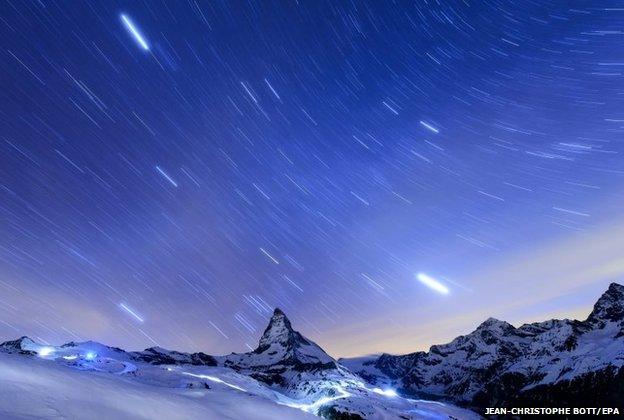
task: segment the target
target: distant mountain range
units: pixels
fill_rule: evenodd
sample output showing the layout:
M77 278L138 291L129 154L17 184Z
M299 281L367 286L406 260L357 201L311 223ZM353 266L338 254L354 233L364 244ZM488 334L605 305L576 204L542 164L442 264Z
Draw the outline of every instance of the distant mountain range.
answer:
M552 320L515 327L506 322L489 318L468 335L458 337L448 344L432 346L428 352L417 352L400 356L384 354L377 357L343 359L339 362L371 384L384 384L396 387L402 395L447 400L463 406L471 407L482 413L484 407L540 406L571 407L620 407L624 402L624 286L613 283L595 304L593 310L586 320Z
M296 418L309 413L332 419L356 419L479 418L475 413L456 406L465 406L482 415L485 407L536 406L620 406L624 392L624 286L613 283L596 303L586 321L552 320L515 327L505 322L490 318L470 334L458 337L448 344L432 346L428 352L418 352L400 356L387 355L335 360L316 344L293 329L289 320L280 309L275 310L255 350L247 353L213 356L203 353L183 353L155 347L138 352L129 352L94 342L70 343L55 347L39 344L26 337L0 344L0 389L4 388L3 364L32 373L41 371L59 378L85 378L71 373L76 370L98 372L92 381L99 381L102 374L133 380L123 383L124 395L158 391L162 398L175 400L181 396L203 396L193 401L200 413L211 416L215 405L228 407L218 414L220 418L247 418L240 410L256 406L253 418L275 418L275 413L265 407L280 406L279 418ZM55 398L55 387L38 389L47 404L63 406L53 408L64 415L77 416L70 399ZM15 396L9 400L0 390L0 414L3 418L37 416L38 411L28 412L30 405L24 404L23 411L13 412ZM140 417L151 408L130 405L123 408L128 418ZM182 416L182 411L176 411L167 418ZM78 417L89 418L89 414L81 411Z

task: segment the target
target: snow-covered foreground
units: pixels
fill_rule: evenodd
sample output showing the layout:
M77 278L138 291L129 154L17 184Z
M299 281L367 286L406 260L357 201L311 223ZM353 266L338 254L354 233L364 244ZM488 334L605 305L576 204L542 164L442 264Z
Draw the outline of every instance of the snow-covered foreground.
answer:
M93 371L83 371L35 357L26 357L22 355L0 354L0 419L62 418L83 419L269 419L304 419L316 417L303 411L276 403L266 398L238 390L217 382L210 382L210 389L180 388L182 378L180 374L170 372L160 367L147 367L151 370L140 377Z
M305 396L286 392L278 387L272 387L246 374L224 366L193 365L185 363L153 364L140 360L141 353L130 353L93 342L75 343L55 347L39 345L24 337L0 350L0 419L52 418L101 419L292 419L318 418L313 414L331 415L320 410L332 407L345 411L362 413L366 419L466 419L479 418L474 413L446 404L402 398L391 392L371 387L356 377L333 375L314 379L314 375L306 377L304 390L317 390Z
M613 283L596 303L586 321L553 320L516 327L490 317L472 333L442 345L432 346L430 351L398 356L385 355L350 359L336 360L316 344L292 328L290 321L281 310L276 308L255 350L248 353L213 356L200 352L190 354L154 347L138 352L130 352L91 341L53 346L42 345L26 337L0 344L0 418L159 419L288 419L323 417L330 419L477 419L478 415L450 404L407 398L416 395L436 395L440 398L475 407L495 406L503 401L540 402L549 406L596 406L605 401L616 407L621 401L622 373L624 369L624 286Z

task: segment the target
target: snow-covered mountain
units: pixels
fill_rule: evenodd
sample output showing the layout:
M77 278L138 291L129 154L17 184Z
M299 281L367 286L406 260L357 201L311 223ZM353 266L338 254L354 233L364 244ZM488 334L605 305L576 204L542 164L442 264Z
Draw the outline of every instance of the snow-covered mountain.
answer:
M351 420L392 418L413 419L428 416L435 418L446 418L460 416L459 418L479 418L472 413L447 405L426 401L401 398L390 388L372 387L359 377L340 364L316 344L293 329L289 320L280 309L276 309L255 350L244 354L233 354L217 358L219 364L264 383L296 402L287 404L330 419L347 419Z
M204 353L184 353L158 348L150 348L140 352L129 352L95 342L69 343L59 346L45 346L25 337L0 344L0 418L51 417L60 415L73 418L155 418L284 419L297 419L317 415L330 419L410 419L423 418L446 419L453 418L468 419L480 417L471 412L448 404L400 397L392 389L372 386L337 362L317 345L293 329L291 323L281 310L276 309L256 349L248 353L223 356L210 356Z
M624 392L624 286L612 283L596 303L591 313L585 321L567 320L552 320L515 327L506 322L489 318L468 335L458 337L447 344L432 346L428 352L418 352L400 356L385 354L373 357L339 360L346 366L370 383L396 387L404 395L449 400L459 404L475 408L503 406L530 402L531 406L545 405L564 406L620 406Z
M335 360L326 353L318 345L302 336L299 332L294 331L289 320L278 307L274 312L260 340L257 348L252 352L241 354L232 354L223 358L222 364L238 369L247 369L259 372L274 372L290 370L299 371L312 371L338 368Z
M0 344L0 418L36 418L62 416L77 418L143 418L298 419L316 415L331 419L355 419L480 418L476 413L439 401L448 401L482 411L482 407L519 405L582 406L618 406L624 393L624 286L613 283L600 298L585 321L553 320L516 327L490 317L468 335L458 337L448 344L432 346L429 351L397 356L389 355L335 360L316 344L295 330L284 313L276 308L255 350L247 353L213 356L203 353L185 353L154 347L138 352L129 352L92 341L54 346L42 345L26 337Z

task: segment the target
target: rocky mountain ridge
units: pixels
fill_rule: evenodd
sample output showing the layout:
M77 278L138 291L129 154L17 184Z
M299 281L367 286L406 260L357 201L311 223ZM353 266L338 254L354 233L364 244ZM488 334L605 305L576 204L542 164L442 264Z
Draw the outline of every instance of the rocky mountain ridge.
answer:
M432 346L428 352L418 352L400 356L386 354L366 359L344 359L339 361L371 383L390 384L407 396L443 399L474 408L510 405L517 402L534 402L545 405L574 406L580 404L615 405L621 403L624 387L624 286L613 282L597 302L586 320L551 320L523 325L517 328L504 321L489 318L468 335L458 337L447 344Z

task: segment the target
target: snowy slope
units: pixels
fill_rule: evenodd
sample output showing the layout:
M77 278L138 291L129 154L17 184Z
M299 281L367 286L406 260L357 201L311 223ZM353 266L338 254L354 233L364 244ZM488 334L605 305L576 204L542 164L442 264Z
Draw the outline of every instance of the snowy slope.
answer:
M233 354L217 359L220 364L259 380L296 402L290 405L329 418L340 414L358 416L352 418L402 418L407 419L424 417L425 413L432 418L448 418L449 412L460 418L471 418L474 414L452 406L422 401L418 402L399 397L391 388L374 387L338 363L317 345L293 329L291 323L281 310L276 309L255 350L244 354Z
M183 418L254 419L271 418L288 419L309 418L314 414L329 418L344 414L353 419L479 418L474 413L446 404L402 398L389 388L371 386L334 360L317 345L293 329L288 319L280 310L276 310L256 350L249 353L215 357L202 353L189 354L153 347L141 352L129 352L94 342L70 343L55 347L38 344L26 337L0 344L0 418L33 418L63 416L73 418L141 418L168 419Z
M448 344L432 346L429 352L419 352L401 356L381 355L336 361L317 345L295 330L284 313L276 309L256 349L248 353L213 356L203 353L185 353L158 348L129 352L95 342L69 343L56 347L41 345L26 337L0 344L0 418L41 418L62 416L72 418L183 418L256 419L269 418L292 419L312 417L362 419L479 418L475 413L448 404L416 399L423 398L445 400L473 407L495 406L529 402L533 405L618 405L624 385L624 286L613 283L596 303L592 312L585 321L553 320L516 327L490 317L470 334L458 337Z
M107 419L231 419L236 420L248 418L267 419L304 419L313 417L306 413L248 393L210 382L211 389L197 389L181 387L181 378L168 378L166 372L143 372L150 377L151 384L132 377L89 371L78 371L57 363L35 357L27 358L19 355L1 354L0 359L0 419L46 418Z
M617 401L616 389L624 385L624 286L613 283L597 302L586 321L554 320L524 325L517 328L503 321L490 318L468 335L458 337L448 344L432 346L429 352L419 352L401 356L384 355L365 359L359 358L340 361L369 382L395 386L407 394L444 399L475 407L502 405L511 401L538 398L545 403L560 402L580 403L596 401L605 404L612 398Z

